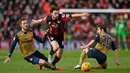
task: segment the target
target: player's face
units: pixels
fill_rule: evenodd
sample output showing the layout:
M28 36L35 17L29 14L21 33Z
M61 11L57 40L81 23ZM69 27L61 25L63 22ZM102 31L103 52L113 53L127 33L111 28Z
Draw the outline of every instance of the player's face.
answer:
M59 11L58 10L54 10L51 14L54 19L57 19L59 16Z
M98 26L97 30L97 34L100 34L101 32L101 30Z
M28 30L28 25L27 20L23 20L22 22L21 20L21 25L20 25L22 29L27 30Z

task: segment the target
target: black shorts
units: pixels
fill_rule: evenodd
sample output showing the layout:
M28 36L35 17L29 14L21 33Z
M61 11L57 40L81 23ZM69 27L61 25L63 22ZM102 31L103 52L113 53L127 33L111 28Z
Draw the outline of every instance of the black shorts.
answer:
M95 48L88 48L88 54L87 52L88 58L95 58L97 60L98 64L104 64L105 63L107 59L106 55L99 50Z
M56 37L57 36L49 35L47 36L49 41L52 42L54 40L56 40L58 43L60 47L60 48L64 48L64 44L63 43L64 39L64 35L62 33L61 35Z
M33 64L38 64L40 59L42 59L46 61L47 63L48 60L46 56L38 51L37 51L32 54L24 58L25 60Z

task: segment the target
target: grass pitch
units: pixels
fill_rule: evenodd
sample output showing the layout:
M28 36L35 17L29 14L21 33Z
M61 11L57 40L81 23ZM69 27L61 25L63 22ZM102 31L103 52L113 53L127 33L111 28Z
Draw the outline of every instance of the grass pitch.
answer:
M8 51L9 50L0 50L0 73L85 73L80 70L81 69L76 70L73 68L78 62L81 51L82 50L77 50L73 51L73 50L70 51L64 50L64 54L61 60L57 65L58 67L62 67L66 70L62 71L54 71L49 69L43 68L43 70L39 70L38 66L37 65L33 65L30 63L26 62L22 56L21 55L20 51L15 50L12 56L12 61L6 64L3 63L6 57L7 57ZM110 51L108 53L108 68L105 70L101 70L93 69L88 73L97 73L95 72L100 73L130 73L130 51L127 52L123 51L118 51L119 59L119 61L121 65L120 66L116 66L115 62L114 61L113 53L114 52ZM97 63L95 59L90 59L86 58L85 61L91 62L89 63L93 66L97 65ZM49 51L47 50L42 50L44 51L39 51L45 54L47 56Z

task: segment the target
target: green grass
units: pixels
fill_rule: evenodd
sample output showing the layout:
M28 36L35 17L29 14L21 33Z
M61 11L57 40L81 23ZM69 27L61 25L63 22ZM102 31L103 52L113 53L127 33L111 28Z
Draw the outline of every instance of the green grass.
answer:
M18 51L14 51L13 55L12 56L12 61L6 64L3 63L3 62L7 56L8 50L0 50L0 73L44 73L42 72L47 73L85 73L80 70L76 70L73 68L78 62L81 51L80 50L72 51L68 51L64 50L64 54L61 60L57 65L59 67L63 67L66 69L63 71L54 71L44 68L42 69L44 70L39 70L37 65L32 65L32 64L25 61L21 55L22 54ZM114 61L113 52L111 51L109 51L108 58L108 69L104 70L94 70L94 69L89 72L90 73L97 73L95 72L102 73L130 73L130 51L127 52L123 51L118 51L119 55L119 60L121 65L120 66L116 66L115 62ZM96 60L92 59L90 59L86 58L85 60L91 63L92 67L93 66L97 64ZM46 56L48 54L48 50L45 50L40 52L45 53Z

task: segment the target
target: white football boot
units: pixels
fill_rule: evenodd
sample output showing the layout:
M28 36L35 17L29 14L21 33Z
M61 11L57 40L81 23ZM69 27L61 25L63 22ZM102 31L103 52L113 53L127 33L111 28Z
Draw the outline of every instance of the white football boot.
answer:
M79 64L78 64L73 68L76 69L81 69L81 65Z

